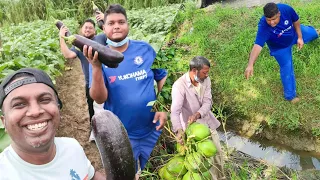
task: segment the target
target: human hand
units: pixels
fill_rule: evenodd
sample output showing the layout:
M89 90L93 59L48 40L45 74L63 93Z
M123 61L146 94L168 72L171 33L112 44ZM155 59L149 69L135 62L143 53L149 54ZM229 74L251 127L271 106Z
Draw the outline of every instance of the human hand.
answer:
M249 76L253 76L253 66L248 65L245 71L245 78L248 79L251 77Z
M190 124L194 122L201 117L201 116L199 112L196 112L196 113L189 117L188 120L188 124Z
M96 20L97 22L101 20L104 20L104 13L103 13L100 11L95 12L97 13L96 16Z
M298 38L297 42L297 46L300 51L303 47L304 43L304 42L302 38Z
M158 120L160 123L157 127L156 125L156 130L158 131L162 129L164 126L167 120L167 113L165 112L156 112L154 118L153 123L156 123Z
M182 146L184 144L185 134L183 130L182 129L178 129L180 130L177 130L176 139L177 143L181 144Z
M66 36L64 35L68 32L68 28L67 27L63 25L64 26L61 26L59 33L59 37L62 38Z
M83 53L84 55L92 66L94 69L94 67L101 68L102 66L101 62L98 59L98 52L96 51L93 56L92 53L92 48L90 45L89 47L86 45L84 45L83 48Z

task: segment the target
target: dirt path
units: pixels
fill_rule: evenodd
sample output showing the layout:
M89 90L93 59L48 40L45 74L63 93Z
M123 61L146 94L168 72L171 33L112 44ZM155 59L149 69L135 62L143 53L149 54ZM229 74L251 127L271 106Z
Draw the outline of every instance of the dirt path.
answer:
M103 172L103 169L98 150L95 143L89 143L88 141L90 132L89 127L89 117L85 94L85 90L84 75L83 76L80 60L76 59L67 61L65 66L70 66L73 68L71 70L63 72L63 76L58 78L56 86L58 90L59 96L63 103L63 107L61 113L62 117L57 136L70 137L74 138L78 140L82 146L87 156L97 171Z

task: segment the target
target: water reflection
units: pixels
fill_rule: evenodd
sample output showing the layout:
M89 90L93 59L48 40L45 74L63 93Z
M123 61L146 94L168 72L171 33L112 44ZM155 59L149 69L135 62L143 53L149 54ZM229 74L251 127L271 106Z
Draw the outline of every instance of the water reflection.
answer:
M288 168L299 170L304 170L311 169L320 170L320 156L308 152L294 151L279 145L274 144L274 145L269 142L255 142L239 136L232 132L228 132L227 134L218 131L219 137L220 135L220 140L226 143L227 142L229 147L233 147L240 151L249 155L257 159L261 159L270 164L280 167L286 166Z

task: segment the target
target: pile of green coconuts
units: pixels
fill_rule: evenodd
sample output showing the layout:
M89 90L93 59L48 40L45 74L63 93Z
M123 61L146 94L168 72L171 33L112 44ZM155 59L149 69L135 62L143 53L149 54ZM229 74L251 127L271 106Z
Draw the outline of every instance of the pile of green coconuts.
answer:
M176 143L177 153L166 164L159 169L158 174L162 180L211 180L212 177L209 170L213 165L213 158L216 154L217 150L215 145L211 137L211 132L208 126L197 122L192 122L194 123L189 124L184 133L184 144Z

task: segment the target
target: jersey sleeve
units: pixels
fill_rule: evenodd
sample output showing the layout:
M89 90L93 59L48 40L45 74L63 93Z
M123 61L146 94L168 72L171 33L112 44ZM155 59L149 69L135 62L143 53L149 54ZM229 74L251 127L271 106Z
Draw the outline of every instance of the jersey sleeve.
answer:
M92 66L89 62L89 88L91 88L92 82L92 78L93 80L92 75ZM104 73L102 72L105 84L107 82L108 82L106 77ZM102 70L103 72L103 68L102 66Z
M161 80L166 76L168 75L166 74L168 74L166 69L152 69L152 70L154 74L154 78L157 82Z
M266 42L269 38L269 34L266 27L265 26L263 21L264 21L266 20L262 18L259 23L258 25L258 29L255 41L255 45L256 44L262 47L263 47Z
M158 68L156 69L152 69L152 70L154 74L154 78L157 82L163 79L168 74L166 69ZM153 61L154 60L156 59L156 53L154 49L153 49L151 45L148 44L149 48L149 51L151 51Z
M294 22L295 22L299 20L299 17L295 10L290 6L286 5L286 11L289 13L293 23Z

